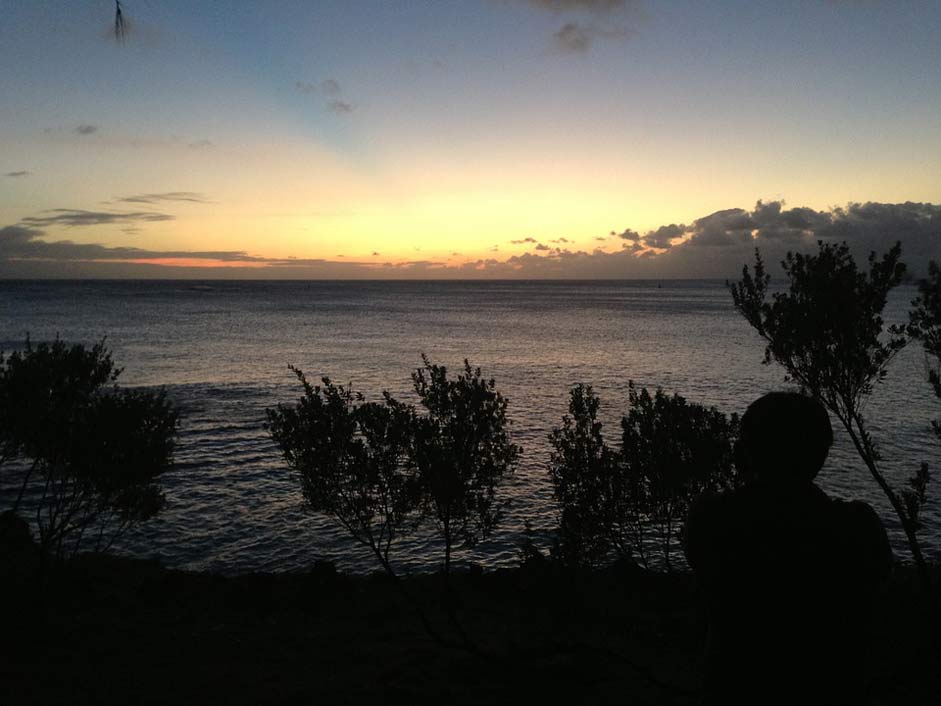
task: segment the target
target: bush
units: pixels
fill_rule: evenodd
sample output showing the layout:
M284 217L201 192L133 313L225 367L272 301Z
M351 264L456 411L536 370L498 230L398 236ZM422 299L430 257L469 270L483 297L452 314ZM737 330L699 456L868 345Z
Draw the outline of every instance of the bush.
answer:
M280 448L289 467L298 473L304 496L311 508L335 518L355 540L369 549L388 573L394 575L389 552L394 542L413 521L420 503L419 486L408 456L414 419L413 411L386 395L384 403L363 403L361 395L323 378L321 386L312 386L300 370L292 368L303 387L304 393L295 406L281 406L267 412L269 432Z
M912 302L913 308L910 314L909 333L921 342L926 356L928 381L938 398L941 399L941 266L932 260L929 264L929 276L919 284L920 295ZM941 439L941 421L933 420L932 426L937 436Z
M268 411L268 429L282 451L288 466L299 474L304 495L312 509L335 518L356 541L368 547L390 575L394 575L389 556L393 541L427 519L433 520L444 542L444 571L449 572L453 547L460 542L469 546L490 535L500 516L495 490L501 479L513 470L519 450L507 438L506 401L496 390L494 380L486 380L465 361L464 372L450 380L445 367L432 364L423 356L424 366L413 373L414 388L426 413L420 415L413 406L400 403L385 392L383 403L365 403L361 395L323 378L323 386L312 386L300 371L294 370L305 391L297 404Z
M613 556L636 561L648 568L658 566L668 571L672 568L671 553L678 539L691 500L702 492L730 487L737 482L732 463L734 442L738 432L738 416L727 417L717 410L688 402L679 395L669 396L659 389L653 395L629 382L629 413L622 418L621 448L612 451L604 442L601 423L597 419L599 401L589 385L572 388L568 414L549 437L554 449L549 467L555 499L560 508L559 553L566 563L594 566L607 562Z
M553 497L559 508L559 521L557 553L564 562L571 565L595 566L605 562L612 551L629 558L641 543L638 509L642 504L638 495L643 491L636 482L630 485L623 483L618 454L604 443L602 424L597 418L600 401L590 385L577 385L570 391L569 414L562 417L562 425L551 432L549 438L553 448L549 463L549 473L553 488Z
M0 360L0 447L5 457L19 459L25 466L13 511L28 503L33 511L43 557L74 555L91 535L95 550L106 550L127 529L154 516L162 507L165 500L156 479L171 467L177 436L178 413L161 391L125 390L115 384L121 371L115 367L110 353L101 343L89 348L82 345L69 346L60 340L34 345L27 339L25 349ZM2 472L13 471L9 464Z
M496 489L501 480L514 470L520 450L509 441L506 415L507 401L496 389L494 379L483 379L480 368L472 368L465 359L463 372L450 381L445 367L433 364L423 355L423 366L413 373L414 388L426 413L415 418L412 454L421 481L426 512L434 521L445 545L444 572L449 573L453 546L458 543L469 547L490 535L499 520L501 507L496 500Z
M736 413L729 417L715 409L689 402L677 394L669 396L658 388L652 397L645 388L637 391L632 381L629 385L629 412L622 420L622 443L620 453L625 477L640 479L642 510L656 536L657 558L665 569L670 570L672 549L678 540L692 500L700 494L728 489L737 484L737 476L733 468L734 444L738 434L739 421ZM642 541L637 549L644 565L649 563Z
M910 323L908 330L911 336L921 342L926 356L927 379L937 398L941 399L941 267L932 260L929 264L928 278L919 283L919 295L912 303L913 309L910 313ZM920 511L927 502L927 488L931 477L928 464L923 462L919 470L909 481L909 487L901 491L902 497L909 515L917 525L920 521ZM930 422L935 435L941 440L941 420L935 419Z

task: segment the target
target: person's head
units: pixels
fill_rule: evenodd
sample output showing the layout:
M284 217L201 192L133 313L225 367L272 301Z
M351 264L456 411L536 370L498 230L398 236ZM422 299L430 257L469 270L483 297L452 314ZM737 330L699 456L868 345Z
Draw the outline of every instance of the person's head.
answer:
M761 397L750 405L741 419L740 433L735 448L736 466L745 479L774 483L810 483L824 464L833 441L832 427L826 410L821 403L810 397L792 392L772 392Z

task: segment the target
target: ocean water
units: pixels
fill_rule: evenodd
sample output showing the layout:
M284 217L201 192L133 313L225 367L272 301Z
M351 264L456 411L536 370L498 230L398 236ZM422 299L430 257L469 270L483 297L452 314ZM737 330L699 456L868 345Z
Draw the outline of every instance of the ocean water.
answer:
M27 332L35 342L58 336L69 342L94 342L106 337L127 386L162 386L184 412L176 467L162 478L168 500L164 513L122 539L117 552L159 559L169 566L234 573L300 569L319 559L331 559L345 569L366 572L375 568L371 555L354 545L333 522L306 509L298 486L263 427L266 408L296 399L301 391L287 365L299 366L312 380L325 375L377 398L383 390L412 401L410 374L425 353L435 362L457 368L466 358L494 378L509 401L512 437L523 448L519 468L499 492L510 504L499 527L488 541L458 553L458 559L492 567L516 564L525 521L531 523L537 542L548 543L556 518L545 466L549 456L548 434L566 411L568 391L574 383L591 383L601 397L603 418L612 444L619 438L618 420L627 407L628 381L680 394L728 413L741 411L764 391L786 388L781 367L762 365L763 343L734 309L722 282L183 282L6 282L0 281L0 350L22 347ZM922 461L941 462L927 425L940 411L926 383L924 354L914 345L900 354L865 408L890 477L900 486ZM904 542L892 512L839 428L837 442L818 481L831 495L868 500L884 519L899 555L905 556ZM393 560L404 571L433 570L441 560L440 545L427 535L402 543ZM924 516L926 555L941 559L941 505L937 486ZM903 322L914 288L900 288L886 310L886 323Z

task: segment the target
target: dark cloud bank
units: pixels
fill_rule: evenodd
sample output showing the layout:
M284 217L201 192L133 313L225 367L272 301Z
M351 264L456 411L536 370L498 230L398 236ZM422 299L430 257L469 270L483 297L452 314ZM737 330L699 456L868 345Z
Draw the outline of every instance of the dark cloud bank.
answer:
M758 202L752 210L736 208L718 211L687 224L667 224L642 235L630 229L614 230L607 242L622 246L614 252L551 248L531 236L517 241L531 251L505 258L490 258L455 266L423 259L404 263L360 262L350 259L338 263L321 259L270 259L238 251L156 251L130 247L112 247L52 239L41 228L53 225L85 226L105 224L124 224L171 219L169 215L149 212L96 212L60 209L22 220L19 224L0 228L0 277L214 277L249 278L736 278L745 262L752 263L756 246L769 264L779 261L788 250L813 251L817 240L849 243L857 257L865 257L871 251L883 252L898 239L903 243L903 258L915 276L923 274L930 259L941 260L941 205L908 202L899 204L859 203L826 211L800 207L786 208L782 202ZM207 267L184 267L157 264L170 258L206 262ZM211 264L226 264L226 268L212 268ZM559 237L551 242L569 242Z

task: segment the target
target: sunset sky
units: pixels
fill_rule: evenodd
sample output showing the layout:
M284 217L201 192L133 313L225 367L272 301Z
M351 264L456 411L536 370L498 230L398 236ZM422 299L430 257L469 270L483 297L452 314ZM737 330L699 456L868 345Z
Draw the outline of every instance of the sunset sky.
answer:
M122 4L131 28L123 45L109 35L114 9L112 0L3 0L0 43L0 276L541 277L723 276L759 243L773 252L822 238L846 238L867 249L901 237L911 262L941 255L941 159L941 2L823 0L696 2L641 0L328 0L317 2L127 0Z

